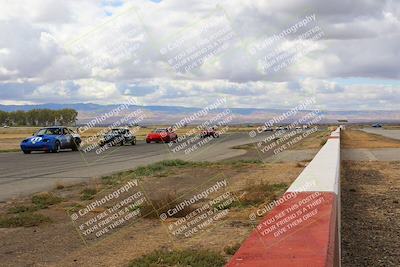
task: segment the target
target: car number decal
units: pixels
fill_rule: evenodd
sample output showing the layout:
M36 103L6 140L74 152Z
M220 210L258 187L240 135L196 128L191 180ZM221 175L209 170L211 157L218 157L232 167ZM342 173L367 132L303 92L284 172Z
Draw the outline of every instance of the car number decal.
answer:
M35 137L31 139L31 141L34 145L36 142L40 142L42 139L42 137Z

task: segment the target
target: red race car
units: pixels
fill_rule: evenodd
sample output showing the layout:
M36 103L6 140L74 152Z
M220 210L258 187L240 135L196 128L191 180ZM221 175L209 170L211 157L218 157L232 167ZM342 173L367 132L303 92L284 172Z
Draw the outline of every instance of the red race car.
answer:
M211 128L206 130L205 130L201 132L201 138L205 138L211 136L214 138L219 138L219 133L214 129L216 128Z
M166 128L161 128L157 129L148 134L146 138L146 143L157 142L155 143L164 142L162 143L176 142L178 137L177 134L170 129Z

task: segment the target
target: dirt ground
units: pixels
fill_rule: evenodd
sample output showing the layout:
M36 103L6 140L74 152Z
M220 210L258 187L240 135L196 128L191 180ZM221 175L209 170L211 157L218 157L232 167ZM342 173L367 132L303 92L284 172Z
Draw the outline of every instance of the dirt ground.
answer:
M63 197L64 201L37 212L51 218L52 222L45 223L32 227L0 228L0 261L2 266L125 266L132 260L157 249L182 249L186 248L197 249L203 248L219 252L229 259L230 255L225 254L224 248L242 242L255 227L247 217L258 205L231 207L226 217L222 218L203 230L188 238L172 238L165 226L178 219L170 218L163 222L158 218L139 218L132 224L124 226L111 234L98 240L93 240L85 245L65 210L78 204L85 205L93 200L81 201L78 196L85 185L76 185L53 190L55 195ZM228 181L227 190L241 196L246 193L247 188L263 184L285 184L284 188L277 190L277 196L283 193L285 189L299 174L304 168L293 163L275 163L266 164L261 162L232 161L234 162L213 163L208 166L192 166L177 168L169 168L141 178L143 189L154 199L165 193L172 192L179 195L191 192L195 187L195 192L201 191L203 182L211 177L222 177ZM19 205L28 205L32 202L29 197L18 202L0 203L0 216L5 214L12 207ZM98 181L94 181L89 187L103 186ZM126 178L131 174L127 172L120 175Z
M342 204L342 266L400 266L400 203L400 162L361 162L345 161L342 166L342 190L341 194Z
M341 213L342 262L342 266L400 266L400 203L400 162L387 162L371 161L367 162L345 161L342 163L341 182ZM354 130L345 130L342 136L342 147L350 148L374 148L397 147L398 141Z

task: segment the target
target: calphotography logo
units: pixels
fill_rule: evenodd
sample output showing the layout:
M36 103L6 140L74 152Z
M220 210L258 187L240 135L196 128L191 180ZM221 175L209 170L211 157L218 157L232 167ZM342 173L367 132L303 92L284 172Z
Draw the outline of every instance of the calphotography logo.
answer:
M316 41L322 38L325 34L321 27L317 25L316 16L314 13L306 16L302 19L279 33L273 34L272 36L250 45L249 51L252 56L258 57L257 62L258 68L262 73L266 74L269 72L277 72L296 63L306 56L307 54L319 49Z
M90 202L87 206L70 215L71 219L77 227L77 229L86 242L91 242L105 235L111 234L124 226L137 220L141 215L140 208L147 201L142 191L137 190L138 184L138 180L132 180L116 190L111 192L104 192L103 197ZM93 211L97 211L94 214Z
M217 6L208 16L182 29L179 35L174 35L160 48L159 52L167 61L170 66L178 73L187 73L192 72L206 64L219 59L217 58L234 46L238 39L227 16L221 6Z

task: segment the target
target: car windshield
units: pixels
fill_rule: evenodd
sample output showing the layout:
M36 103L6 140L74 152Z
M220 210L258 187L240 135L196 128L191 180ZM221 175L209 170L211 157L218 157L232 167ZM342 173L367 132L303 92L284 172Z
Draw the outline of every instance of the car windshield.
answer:
M61 135L61 129L59 128L45 128L40 130L34 135Z
M152 132L157 133L167 132L167 130L165 129L157 129Z
M115 135L120 133L120 131L116 129L113 129L109 131L105 134L108 135Z
M107 135L113 135L126 134L127 132L127 130L123 129L114 129L110 130L110 131L105 134Z

